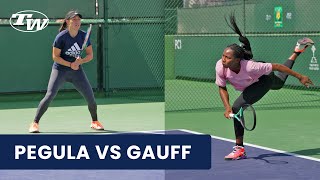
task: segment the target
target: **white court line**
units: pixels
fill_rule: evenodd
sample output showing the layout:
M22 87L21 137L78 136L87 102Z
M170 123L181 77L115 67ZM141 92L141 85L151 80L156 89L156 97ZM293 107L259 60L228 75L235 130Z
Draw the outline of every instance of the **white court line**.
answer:
M104 132L98 133L93 132L92 134L97 135L110 135L129 134L139 133L150 134L165 134L166 131L164 130L153 130L149 131L131 131L115 132L110 132L102 133ZM107 129L106 131L108 131ZM73 133L72 135L74 135Z
M307 156L297 154L284 151L271 148L261 146L248 143L244 143L244 145L248 146L265 150L271 151L288 155L304 159L320 162L320 159ZM231 142L233 142L234 144L235 140L219 137L211 135L212 138L221 140ZM189 130L183 129L177 129L177 130L189 133L196 134L204 134L202 133L201 133Z
M320 159L302 155L297 154L284 151L266 147L252 144L248 143L244 143L244 145L248 146L265 150L271 151L288 155L304 159L320 162ZM170 130L160 130L142 131L123 132L113 133L112 133L106 135L120 134L138 133L155 134L165 134L165 132L172 131L180 131L189 133L194 134L204 134L202 133L185 129L172 129ZM213 139L217 139L225 141L234 143L235 141L231 139L224 138L216 136L210 135ZM100 133L105 135L107 134L104 133Z

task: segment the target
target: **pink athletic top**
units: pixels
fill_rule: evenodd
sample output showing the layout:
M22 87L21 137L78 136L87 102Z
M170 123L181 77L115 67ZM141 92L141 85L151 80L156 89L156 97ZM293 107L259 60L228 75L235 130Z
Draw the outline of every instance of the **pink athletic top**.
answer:
M218 86L225 87L226 85L226 81L229 81L232 86L238 91L242 91L249 86L254 83L257 82L262 75L267 75L271 73L272 69L272 64L270 63L265 63L257 62L250 60L241 60L240 63L241 68L238 74L232 71L228 68L224 68L222 64L222 60L220 59L216 64L216 82L215 82Z

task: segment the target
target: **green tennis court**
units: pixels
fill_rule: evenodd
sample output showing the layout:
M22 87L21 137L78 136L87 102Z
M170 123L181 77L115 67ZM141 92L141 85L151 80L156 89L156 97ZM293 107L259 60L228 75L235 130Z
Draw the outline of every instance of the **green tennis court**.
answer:
M40 131L43 133L107 133L134 131L159 130L164 129L164 102L145 102L147 101L131 98L99 97L96 99L98 104L98 117L105 127L106 131L94 131L89 128L91 119L85 100L77 97L77 93L67 93L59 93L57 98L52 103L49 108L40 121ZM3 125L0 128L1 134L23 134L28 133L28 129L29 125L33 120L39 102L44 94L31 94L27 95L20 95L1 97L0 112Z
M252 132L245 132L245 142L262 146L313 157L320 158L319 137L320 133L318 129L320 126L320 122L318 116L320 104L320 91L293 90L293 89L284 88L277 91L271 91L259 102L255 105L257 116L257 128ZM230 139L234 139L233 122L223 117L224 110L219 96L218 89L213 82L205 82L181 80L167 80L166 83L166 129L186 129L209 134ZM239 93L234 91L229 86L230 96L230 102L233 102Z

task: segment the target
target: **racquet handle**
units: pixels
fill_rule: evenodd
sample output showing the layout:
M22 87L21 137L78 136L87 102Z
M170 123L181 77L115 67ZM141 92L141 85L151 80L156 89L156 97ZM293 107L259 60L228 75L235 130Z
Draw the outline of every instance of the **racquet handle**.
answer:
M232 118L234 118L235 114L231 113L228 115Z

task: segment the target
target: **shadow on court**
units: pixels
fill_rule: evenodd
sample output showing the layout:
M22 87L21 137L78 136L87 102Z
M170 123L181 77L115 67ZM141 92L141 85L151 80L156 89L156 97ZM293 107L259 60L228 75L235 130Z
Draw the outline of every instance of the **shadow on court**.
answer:
M282 156L290 157L291 155L280 153L269 153L267 154L262 154L256 157L247 158L250 159L261 160L267 163L274 164L287 164L290 162L278 160L276 159L281 159ZM290 152L291 153L308 156L317 155L319 155L320 153L320 148L313 148L315 149L310 149L302 150L298 151Z
M291 152L292 153L304 155L308 156L315 155L320 155L320 148L315 148L311 149L308 149L302 150Z
M266 162L264 163L275 164L286 164L290 163L286 161L280 160L276 160L276 159L280 159L277 157L281 157L279 158L281 159L282 156L291 156L286 154L280 153L269 153L267 154L262 154L256 157L250 157L246 159L250 159L259 160Z

